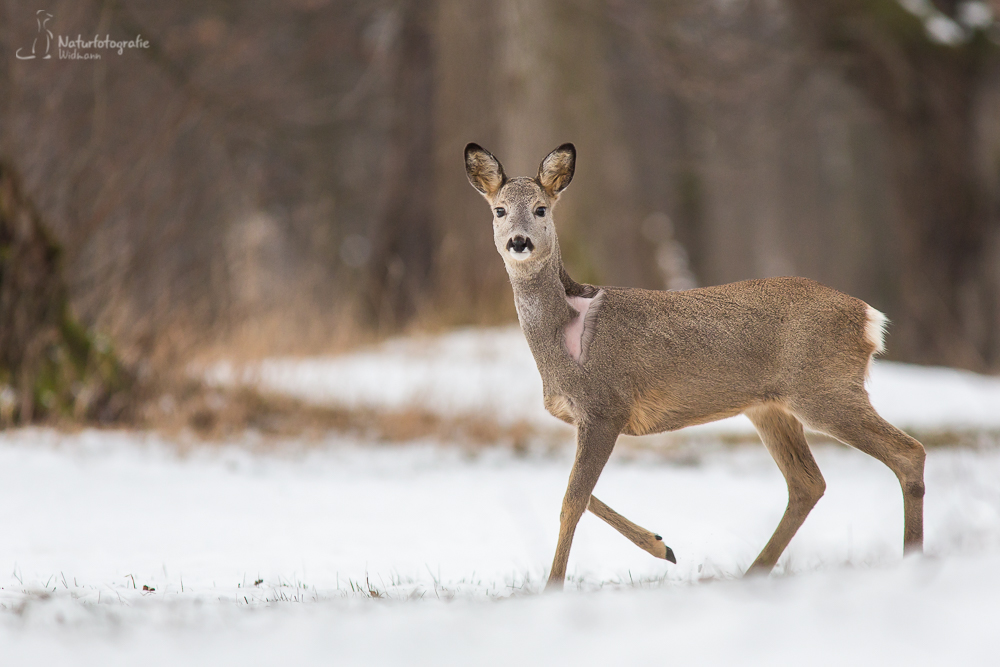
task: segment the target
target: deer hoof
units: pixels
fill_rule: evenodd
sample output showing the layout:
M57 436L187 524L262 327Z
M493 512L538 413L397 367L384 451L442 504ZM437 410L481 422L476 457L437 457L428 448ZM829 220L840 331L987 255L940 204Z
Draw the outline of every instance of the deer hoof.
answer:
M665 552L664 559L674 564L677 563L673 550L669 547L665 545Z

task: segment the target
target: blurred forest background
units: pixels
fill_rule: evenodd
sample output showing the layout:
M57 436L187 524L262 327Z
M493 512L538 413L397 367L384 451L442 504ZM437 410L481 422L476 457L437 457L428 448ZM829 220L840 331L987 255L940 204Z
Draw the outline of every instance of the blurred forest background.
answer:
M577 174L556 215L568 270L579 281L656 288L682 288L767 276L802 274L864 299L891 317L890 358L1000 372L1000 3L945 0L334 0L244 1L53 0L47 4L0 0L0 387L0 421L28 421L39 406L39 374L80 413L109 409L110 388L205 357L314 353L401 331L515 320L507 277L493 247L488 208L465 178L461 149L474 140L498 155L510 174L533 175L546 152L568 140L579 148ZM48 10L54 35L149 39L150 48L103 52L99 61L49 59L17 60L39 35L35 12Z

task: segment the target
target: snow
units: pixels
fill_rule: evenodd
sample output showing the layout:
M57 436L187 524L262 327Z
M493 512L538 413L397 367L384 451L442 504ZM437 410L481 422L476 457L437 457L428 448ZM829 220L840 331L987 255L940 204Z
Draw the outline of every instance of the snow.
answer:
M902 500L897 480L883 464L844 446L820 443L813 447L828 488L769 578L739 578L776 527L787 499L782 477L762 445L728 446L727 435L749 432L749 423L727 419L683 446L648 451L620 446L598 483L595 495L631 520L662 535L678 557L677 565L649 557L591 514L581 520L570 557L567 593L539 595L556 541L559 508L573 454L571 429L557 430L559 447L542 452L426 440L389 446L333 434L320 439L271 440L250 432L231 442L211 444L141 432L26 429L0 432L0 664L115 665L241 664L452 665L681 663L686 664L991 664L1000 648L996 591L1000 589L1000 452L992 432L1000 426L1000 381L964 372L878 362L871 381L872 400L885 417L904 428L983 432L979 447L931 448L926 463L925 556L902 557ZM558 428L560 423L542 410L538 374L518 330L494 329L392 341L361 352L323 359L272 359L248 368L220 364L207 371L215 383L251 382L320 403L392 409L417 407L447 415L482 415Z
M445 415L489 413L502 423L524 420L549 425L559 422L546 413L541 403L542 385L533 358L519 328L506 327L493 329L466 329L438 337L398 338L366 351L334 357L269 359L240 369L227 362L208 368L206 376L211 383L226 384L237 382L258 383L263 389L286 394L315 403L397 410L420 407Z
M369 350L335 357L270 359L240 368L226 362L210 367L205 374L210 382L226 385L239 382L254 383L266 390L286 394L314 403L396 410L419 408L444 415L488 415L503 423L523 420L541 428L558 428L563 424L543 410L542 385L529 349L518 327L488 329L467 329L436 337L395 339ZM872 403L883 417L903 429L930 430L1000 430L1000 379L957 370L878 361L873 364L869 388ZM753 426L741 416L688 429L684 433L698 436L753 435Z
M555 543L559 505L571 459L570 449L542 457L489 448L479 453L432 443L384 446L342 441L267 443L249 437L236 444L183 448L150 434L89 431L71 435L32 429L0 434L0 565L7 576L0 593L0 639L6 664L269 664L300 661L345 664L628 664L648 659L713 664L886 664L906 658L917 664L983 664L997 649L995 593L1000 574L1000 449L931 449L927 467L926 557L901 558L902 504L897 482L884 465L835 444L815 447L829 490L790 545L771 579L737 579L778 523L786 499L782 478L762 447L707 446L696 460L612 458L595 493L627 517L662 534L678 556L678 565L651 558L588 513L580 523L571 557L569 592L561 596L537 596ZM369 585L386 598L373 600L355 590Z

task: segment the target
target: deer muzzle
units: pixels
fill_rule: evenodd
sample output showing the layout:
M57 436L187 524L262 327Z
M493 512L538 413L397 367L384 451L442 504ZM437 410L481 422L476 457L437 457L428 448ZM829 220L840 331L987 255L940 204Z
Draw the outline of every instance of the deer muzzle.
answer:
M534 246L530 238L518 235L509 239L506 245L506 250L515 260L522 261L528 258L534 249Z

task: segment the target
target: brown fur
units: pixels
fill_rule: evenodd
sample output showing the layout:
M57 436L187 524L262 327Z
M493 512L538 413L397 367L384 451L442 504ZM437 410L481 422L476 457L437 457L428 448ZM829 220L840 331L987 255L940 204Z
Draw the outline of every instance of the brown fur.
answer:
M588 509L597 516L613 527L635 544L655 557L676 562L672 550L662 541L662 537L638 526L613 510L601 501L592 495L588 504Z
M572 405L567 397L557 394L549 394L544 397L544 407L549 413L565 422L572 424L576 422L572 409Z
M521 325L542 377L546 408L553 414L578 426L578 449L562 508L559 540L548 586L561 588L576 522L591 502L591 493L620 433L637 435L678 429L744 413L751 419L788 482L790 504L776 531L751 568L768 572L826 487L803 436L803 425L831 435L881 460L897 474L904 492L904 547L917 550L922 544L923 446L882 420L870 405L863 383L869 361L882 342L871 337L870 313L882 317L864 302L804 278L772 278L683 291L662 292L628 288L579 285L564 270L550 210L574 173L575 149L563 144L542 162L537 179L502 177L503 167L487 152L472 143L465 149L469 180L503 216L494 216L494 240L509 272ZM563 331L578 314L566 301L567 296L597 297L602 301L587 314L586 354L578 364L567 351ZM514 237L529 238L534 248L526 260L510 254L508 244ZM494 192L497 177L504 180Z
M596 332L596 325L603 302L604 292L599 290L590 297L591 301L591 305L585 317L584 327L582 335L582 349L579 364L585 365L589 355L590 346Z

